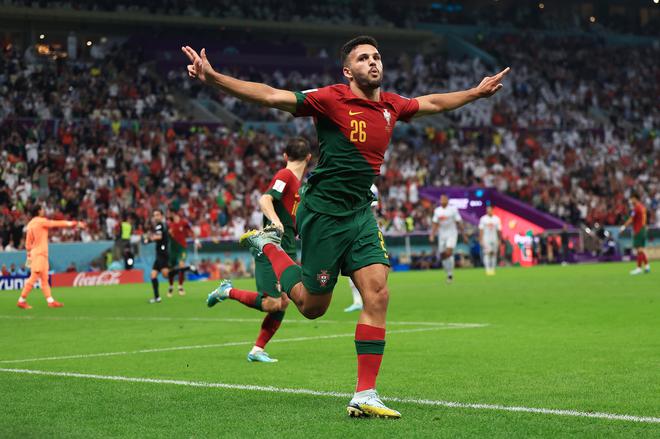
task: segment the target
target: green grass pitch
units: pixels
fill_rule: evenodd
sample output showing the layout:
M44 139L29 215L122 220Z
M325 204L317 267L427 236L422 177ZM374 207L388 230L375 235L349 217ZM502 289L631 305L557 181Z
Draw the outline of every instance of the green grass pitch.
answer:
M499 269L496 277L485 277L483 270L458 270L453 285L445 285L442 271L392 273L387 345L377 387L383 397L406 399L388 404L402 412L402 420L350 419L344 409L354 385L356 362L352 335L357 315L342 312L351 300L346 279L341 277L328 313L317 321L305 321L292 305L280 330L267 349L279 364L250 364L245 359L258 331L261 314L230 300L208 310L204 301L212 283L187 283L188 295L149 305L150 285L55 289L55 297L66 304L63 309L48 309L38 289L29 297L34 309L25 311L15 307L17 292L0 292L0 438L77 437L179 437L343 437L449 437L660 437L660 284L656 274L628 276L631 264ZM510 407L575 411L570 413L511 411ZM253 288L253 280L235 282L238 287ZM606 415L632 415L630 419L609 419ZM299 393L302 389L329 393L320 395ZM486 406L451 406L448 402ZM602 413L602 417L587 417L591 413Z

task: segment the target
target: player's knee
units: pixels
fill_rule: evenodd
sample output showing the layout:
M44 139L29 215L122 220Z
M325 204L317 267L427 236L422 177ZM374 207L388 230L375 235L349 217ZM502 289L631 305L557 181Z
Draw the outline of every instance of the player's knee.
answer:
M389 301L389 290L386 284L377 285L377 286L367 293L365 298L364 303L365 308L372 312L382 312L386 311Z

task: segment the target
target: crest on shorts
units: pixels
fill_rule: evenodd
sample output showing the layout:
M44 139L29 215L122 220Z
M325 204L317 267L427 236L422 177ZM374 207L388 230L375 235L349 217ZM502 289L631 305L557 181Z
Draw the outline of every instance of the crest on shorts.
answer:
M330 276L327 270L321 270L317 275L317 280L319 283L321 287L325 287L330 279Z

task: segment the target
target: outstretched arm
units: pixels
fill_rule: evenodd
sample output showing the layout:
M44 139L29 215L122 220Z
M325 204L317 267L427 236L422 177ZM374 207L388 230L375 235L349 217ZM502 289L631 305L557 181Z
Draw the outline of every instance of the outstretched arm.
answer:
M78 221L60 220L47 220L44 224L46 228L73 228L71 227L86 228L86 223Z
M423 116L451 110L461 107L478 99L490 97L504 86L501 82L505 75L509 73L510 68L508 67L503 70L494 76L485 77L477 87L467 90L456 92L426 95L415 98L419 104L419 109L414 118Z
M275 108L292 113L296 111L297 98L293 92L274 88L265 84L240 80L220 73L215 71L208 60L206 54L204 47L199 54L189 46L185 46L181 49L191 62L187 67L190 78L197 78L204 83L219 89L224 92L232 95L242 100L259 104L265 106Z

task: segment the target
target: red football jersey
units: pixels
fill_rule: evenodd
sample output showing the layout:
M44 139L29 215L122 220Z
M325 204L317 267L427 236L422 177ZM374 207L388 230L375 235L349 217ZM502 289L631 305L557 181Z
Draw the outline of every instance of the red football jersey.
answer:
M284 168L277 172L271 181L266 192L268 194L280 202L286 211L290 220L295 224L295 213L300 197L298 192L300 187L300 181L291 170ZM286 225L287 218L280 217L280 220Z
M380 100L376 102L358 97L353 93L348 85L341 84L296 93L297 101L296 116L314 116L316 123L320 152L318 164L308 181L310 187L304 196L306 202L313 210L334 215L349 215L352 211L368 206L373 200L370 190L370 186L378 175L396 122L400 120L408 121L417 113L419 106L417 100L405 98L393 93L381 92Z
M634 206L632 214L633 218L632 224L634 233L638 233L646 224L646 208L641 202L637 202Z
M182 218L177 222L171 222L168 227L169 233L175 241L179 244L184 247L186 246L186 239L193 234L192 229L190 225L186 220Z
M273 205L276 213L284 227L284 234L282 238L281 246L287 253L295 255L296 250L295 239L296 234L295 227L295 216L297 207L300 200L299 190L300 186L300 181L292 171L286 168L278 171L271 181L266 192L273 197ZM271 224L264 214L264 226Z

